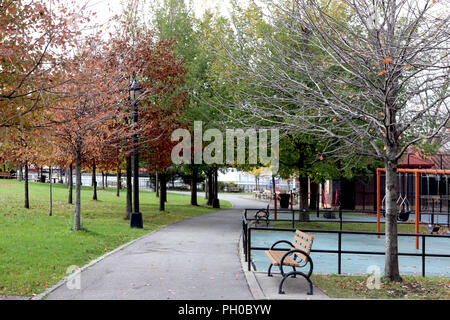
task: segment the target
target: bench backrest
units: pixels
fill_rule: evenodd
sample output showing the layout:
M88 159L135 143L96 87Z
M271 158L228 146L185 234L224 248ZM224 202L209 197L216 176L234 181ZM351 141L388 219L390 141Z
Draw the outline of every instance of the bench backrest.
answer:
M311 248L313 243L314 237L303 232L299 230L296 230L296 233L294 237L294 241L292 243L295 248L305 252L310 255ZM300 253L296 252L294 254L301 259L306 262L308 260L306 256Z

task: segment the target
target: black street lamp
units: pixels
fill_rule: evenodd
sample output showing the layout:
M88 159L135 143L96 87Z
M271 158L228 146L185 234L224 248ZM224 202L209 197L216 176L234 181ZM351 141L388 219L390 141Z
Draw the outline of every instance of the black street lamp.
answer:
M133 141L134 145L133 152L133 187L134 199L133 197L134 209L130 218L130 228L143 228L143 221L141 212L139 210L139 167L138 144L138 135L136 132L133 136ZM130 98L134 108L134 114L133 118L135 126L135 129L137 129L138 119L138 104L137 102L139 97L142 92L142 88L139 86L138 82L134 80L130 88Z

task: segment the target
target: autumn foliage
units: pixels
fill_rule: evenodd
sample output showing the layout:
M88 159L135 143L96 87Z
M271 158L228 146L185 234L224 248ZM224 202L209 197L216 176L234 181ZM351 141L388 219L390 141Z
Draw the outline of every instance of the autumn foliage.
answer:
M94 164L104 170L117 169L134 148L132 137L137 133L140 154L148 169L161 170L170 165L171 132L181 126L178 119L184 107L187 95L184 85L183 61L174 55L172 40L156 39L152 31L146 28L132 29L127 21L116 20L116 30L104 35L100 26L91 26L88 33L82 30L87 27L88 15L83 10L69 9L58 2L52 2L52 10L42 2L18 0L2 2L0 6L0 70L0 159L18 164L67 167L74 163L77 177L74 229L79 231L81 213L80 201L81 173L83 168L90 168ZM138 81L143 90L139 100L139 121L136 126L132 120L132 107L129 96L129 88L132 81Z

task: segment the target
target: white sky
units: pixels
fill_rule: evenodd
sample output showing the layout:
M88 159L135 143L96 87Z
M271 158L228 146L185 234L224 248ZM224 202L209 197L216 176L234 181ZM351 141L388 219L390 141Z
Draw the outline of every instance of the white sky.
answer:
M122 0L89 0L89 4L88 6L89 10L97 13L98 22L105 22L112 16L121 12L122 6ZM193 4L195 13L197 17L200 17L206 9L218 10L222 15L227 15L227 11L230 6L228 0L192 0ZM143 0L149 3L156 0Z

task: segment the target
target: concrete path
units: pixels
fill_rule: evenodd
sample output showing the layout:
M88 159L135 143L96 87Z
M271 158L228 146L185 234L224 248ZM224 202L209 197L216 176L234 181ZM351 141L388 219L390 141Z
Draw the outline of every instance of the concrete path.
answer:
M70 289L65 284L48 294L45 299L144 299L159 300L163 299L202 300L253 299L242 268L238 251L239 240L242 229L241 221L242 207L261 207L261 202L230 195L220 195L221 199L229 200L234 204L233 209L220 211L183 220L146 235L128 246L112 254L81 272L81 289Z
M80 289L70 289L63 281L39 297L52 300L62 299L67 300L79 299L86 300L96 299L121 300L129 299L156 300L174 299L179 300L240 300L263 299L328 299L327 295L315 286L313 296L307 296L307 283L301 279L288 279L285 286L286 295L278 295L279 275L270 278L264 273L247 271L240 240L242 231L242 208L263 208L267 204L244 195L221 194L219 199L231 201L233 208L186 219L160 229L136 240L130 244L118 249L83 269L80 275Z

